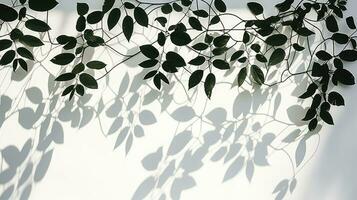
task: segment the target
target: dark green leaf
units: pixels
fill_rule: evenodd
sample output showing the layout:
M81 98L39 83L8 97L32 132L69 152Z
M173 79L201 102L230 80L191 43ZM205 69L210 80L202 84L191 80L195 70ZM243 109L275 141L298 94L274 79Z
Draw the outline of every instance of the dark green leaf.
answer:
M214 4L216 8L219 12L226 12L227 8L223 0L214 0Z
M316 91L318 87L315 83L311 83L308 87L306 92L300 96L298 97L304 99L305 99L309 97L313 96Z
M356 29L356 26L354 20L352 16L348 17L346 19L347 24L350 29Z
M155 66L158 62L158 60L154 59L148 59L150 60L146 60L140 63L139 66L141 66L143 68L149 68Z
M216 24L220 22L220 18L217 14L216 16L212 17L210 23L210 25L212 25Z
M30 46L31 47L36 47L44 45L44 43L38 38L31 35L23 35L20 39L20 41L26 45Z
M143 9L140 7L136 7L134 10L134 17L137 23L142 26L147 27L148 25L148 16L144 9Z
M248 32L246 30L243 35L243 43L247 44L249 42L250 38L250 36Z
M273 46L279 46L284 45L287 41L287 37L285 35L281 34L274 34L276 35L272 35L267 38L265 42L270 45Z
M135 5L129 2L125 2L124 5L125 8L130 9L134 9L135 7Z
M47 23L37 19L30 19L25 22L25 26L29 29L33 31L40 32L45 32L51 29Z
M149 72L144 76L144 80L151 78L157 74L157 72L158 71L154 70Z
M28 2L30 9L41 12L48 11L54 8L58 3L56 0L45 0L47 1L39 0L29 0Z
M256 58L259 62L266 63L267 61L267 59L264 55L260 54L256 54Z
M10 50L8 51L4 54L3 55L0 61L0 65L6 65L10 63L14 60L15 56L15 52L14 50Z
M340 94L336 92L333 91L329 93L328 98L328 102L332 104L333 105L337 106L341 106L345 105L344 99L341 94Z
M91 61L86 64L88 68L95 69L101 69L105 68L106 64L100 61Z
M221 55L226 52L227 52L228 48L226 47L222 47L220 48L218 47L214 49L213 48L212 53L216 56Z
M160 46L164 46L166 41L166 37L164 33L162 32L161 31L158 35L158 37L157 41Z
M201 82L203 75L203 70L198 70L194 71L191 75L189 79L189 89L190 89L196 86Z
M328 111L325 111L321 110L320 112L320 116L322 120L328 124L332 125L334 124L333 119L331 115Z
M339 30L337 22L334 16L332 15L331 15L327 17L325 23L326 21L326 26L329 31L332 32L338 32Z
M72 73L66 73L62 74L55 79L55 81L68 81L74 79L76 75Z
M167 23L167 19L164 17L157 17L155 20L159 22L161 26L165 27L166 23Z
M82 73L81 75L80 73L79 79L82 84L86 87L92 89L96 89L98 88L98 84L96 80L97 79L94 79L91 75L86 73Z
M12 41L7 39L4 39L0 40L0 51L2 51L11 47L12 45Z
M77 3L77 11L78 15L81 15L82 16L88 13L89 9L89 8L88 4L84 3Z
M18 17L18 14L16 10L11 7L8 6L0 3L0 20L7 22L15 21Z
M247 76L247 68L245 67L243 68L239 71L237 79L238 83L238 87L240 87L244 82Z
M126 16L125 16L123 20L123 24L122 26L124 34L127 40L130 41L130 39L133 33L134 24L133 23L133 19L128 15Z
M168 51L170 52L167 52L166 57L167 60L173 63L175 67L181 67L186 66L186 62L185 61L178 53L172 51Z
M173 4L173 9L177 12L182 12L183 10L183 9L180 5L175 2Z
M68 94L73 91L74 87L74 85L72 85L68 86L62 93L62 96L64 96Z
M23 35L22 31L16 28L14 28L10 33L10 39L14 41L20 39Z
M262 5L256 2L249 2L247 5L251 12L255 15L259 15L263 13L263 9Z
M257 53L259 53L261 49L261 46L260 45L256 43L257 44L253 44L250 46L252 50L256 52Z
M332 40L333 40L338 43L340 44L344 44L348 43L349 39L349 38L346 34L338 33L334 33L332 36Z
M221 47L226 46L226 45L228 42L230 38L230 36L226 35L222 35L217 37L213 40L213 44L217 47Z
M207 96L210 99L211 98L213 89L216 83L216 79L214 74L213 73L209 73L206 78L205 81L204 86L205 92Z
M170 4L166 3L167 4L164 4L161 8L162 13L166 14L170 14L172 12L172 8Z
M77 74L82 73L80 72L84 71L85 67L83 63L81 63L77 64L72 70L72 73Z
M213 66L217 68L218 69L225 70L230 69L230 67L228 63L224 60L218 59L217 59L213 61Z
M208 17L208 13L204 10L196 10L192 12L194 13L192 14L194 14L199 17L207 18Z
M84 92L84 87L82 85L78 84L77 85L75 89L78 95L83 96L85 91Z
M327 52L323 50L321 50L317 52L316 55L320 60L327 61L333 58L332 57L328 52Z
M192 3L192 1L190 0L181 0L181 4L184 6L186 6L186 7L191 5Z
M352 73L344 69L337 69L334 73L334 74L332 79L336 79L339 82L345 85L354 85L355 83L355 79Z
M20 58L21 59L17 59L19 64L20 64L21 68L26 71L28 70L27 64L24 60Z
M121 12L119 8L115 8L111 10L108 16L107 21L108 28L109 30L113 29L118 22L120 18L121 14Z
M309 131L311 131L315 130L316 126L317 128L317 124L318 122L316 118L314 119L313 119L309 122L308 129L309 127Z
M189 23L192 28L200 31L202 30L202 26L200 22L197 18L193 17L189 17Z
M191 42L191 38L190 35L185 32L181 31L175 31L171 33L170 38L173 44L177 45L178 46L183 46L189 44Z
M140 46L140 49L141 53L145 54L143 55L149 58L157 58L159 55L159 51L153 46L149 44L148 45L144 45Z
M86 26L86 18L83 16L79 16L76 23L76 30L79 32L81 32L85 30Z
M88 14L87 18L87 22L90 24L95 24L101 21L103 17L103 12L101 11L95 11L91 12L90 14Z
M197 57L193 59L190 61L189 62L190 65L200 66L201 65L205 62L205 57L201 56L197 56Z
M312 119L316 116L317 113L315 109L310 108L309 110L308 108L308 110L305 115L305 117L301 120L305 121L308 121Z
M55 57L51 59L51 62L58 65L66 65L70 63L74 60L75 56L74 54L70 53L62 53L55 56Z
M265 81L264 73L263 72L258 66L254 65L252 65L251 68L251 74L253 79L258 85L262 85Z
M109 11L113 6L115 2L115 0L105 0L103 4L102 9L103 13L105 13Z
M17 53L21 56L28 59L33 60L34 60L33 54L28 50L27 49L23 47L20 47L17 49Z
M305 48L304 47L299 45L298 43L294 43L293 46L293 48L297 51L303 51Z
M192 46L192 48L196 50L201 51L206 50L209 46L207 44L203 43L198 43Z
M244 53L244 51L243 50L240 50L236 51L236 52L232 54L230 61L234 61L241 57Z
M286 54L284 50L280 48L276 49L275 49L271 55L271 56L268 63L269 66L276 65L283 61L285 57Z
M355 50L345 50L341 52L340 53L339 55L342 60L352 62L357 60L357 51Z

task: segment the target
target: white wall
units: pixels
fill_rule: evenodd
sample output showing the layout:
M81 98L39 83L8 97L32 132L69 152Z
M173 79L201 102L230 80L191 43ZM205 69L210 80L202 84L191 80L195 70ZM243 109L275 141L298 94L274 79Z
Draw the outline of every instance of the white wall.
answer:
M6 112L0 131L0 147L3 153L0 177L0 185L3 192L1 199L11 193L11 199L55 200L140 199L144 195L146 199L226 199L320 199L324 200L337 199L350 200L355 199L357 182L356 137L355 133L357 109L355 101L357 95L355 87L341 88L347 107L333 110L335 118L335 126L324 125L320 132L310 137L306 142L282 142L290 133L296 130L306 133L306 126L300 122L305 104L295 97L305 89L306 82L300 77L294 78L278 87L257 89L247 86L238 90L227 84L218 84L210 101L205 98L202 84L197 92L189 91L188 95L194 97L189 101L181 84L172 76L173 84L158 92L151 89L152 85L141 80L143 75L137 67L140 57L127 66L123 65L114 70L109 79L100 81L100 89L92 92L93 96L87 103L84 97L73 104L61 98L57 100L47 85L48 75L43 66L56 76L60 68L45 60L42 66L36 65L26 77L11 74L10 67L0 70L0 89L2 96L0 107L0 120ZM73 23L76 19L75 1L61 1L64 10L51 14L52 36L60 33L73 34ZM143 38L141 29L137 29L133 41L138 43L131 46L123 40L114 46L119 50L133 52L132 47L146 43L153 38ZM93 55L87 55L87 59L105 60L109 67L121 59L102 49ZM143 128L144 136L130 132L121 145L114 149L118 137L122 136L121 131L126 126ZM120 117L125 121L119 130L108 136L111 125L119 125ZM246 1L237 2L232 0L229 4L230 8L242 8ZM348 14L357 16L353 11L357 3L350 1ZM227 77L220 76L219 81L226 80L233 81L237 70ZM260 2L271 12L273 4L269 0ZM187 76L180 74L183 84L187 85ZM357 71L353 64L348 68L356 75ZM301 65L305 61L300 57L295 65ZM155 32L151 30L144 35L154 36ZM183 49L179 51L183 54L191 54ZM236 10L244 16L246 11ZM296 160L301 160L301 164L297 167ZM203 114L203 122L197 115ZM42 50L42 57L48 51ZM7 166L12 162L15 167ZM220 157L220 161L212 161Z

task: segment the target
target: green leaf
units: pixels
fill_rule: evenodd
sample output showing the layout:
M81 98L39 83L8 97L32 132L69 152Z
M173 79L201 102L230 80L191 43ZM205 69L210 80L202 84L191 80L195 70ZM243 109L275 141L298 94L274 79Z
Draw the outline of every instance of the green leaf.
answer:
M7 39L3 39L1 40L0 41L0 51L2 51L11 47L13 43L12 42L12 41Z
M352 16L346 18L346 22L349 28L352 29L356 29L356 26L354 20Z
M55 0L45 0L47 1L41 0L28 0L29 8L36 11L43 12L48 11L52 9L56 6L57 6L58 2Z
M265 42L269 45L274 46L279 46L284 45L287 41L287 37L285 35L281 34L274 34L276 35L272 35L267 38Z
M30 19L25 22L25 26L29 29L33 31L40 32L45 32L51 29L47 23L37 19Z
M111 30L113 29L118 22L120 18L121 14L121 12L119 8L115 8L111 10L108 16L107 21L108 29Z
M327 17L325 23L326 21L326 26L329 31L332 32L337 32L339 31L338 24L334 16L332 15L331 15Z
M189 17L189 21L188 19L190 25L193 29L201 31L202 30L202 26L199 20L195 17Z
M203 70L198 70L194 71L191 75L189 79L189 89L190 89L196 86L201 82L203 75Z
M130 39L133 33L134 24L132 23L134 23L132 17L131 18L128 14L127 16L125 16L123 20L123 24L122 26L124 34L127 40L130 41Z
M256 54L256 58L259 62L266 63L267 61L266 57L264 55L260 54Z
M340 52L339 56L342 60L352 62L357 60L357 51L355 50L345 50L341 52Z
M173 4L173 9L177 12L182 12L183 10L183 9L180 5L175 2Z
M28 59L33 60L34 60L33 54L27 49L23 47L19 47L17 50L17 53L21 56Z
M276 65L278 64L284 60L286 54L284 50L280 48L276 49L275 49L271 55L268 63L269 66Z
M334 91L333 91L329 93L328 98L328 102L332 104L332 105L339 106L344 106L345 104L344 99L341 94L338 93Z
M318 122L316 118L314 119L313 119L310 121L308 125L309 131L311 131L315 130L315 129L317 126Z
M85 91L84 92L84 87L82 85L78 84L77 85L75 89L77 94L81 96L83 96Z
M115 2L115 0L105 0L103 4L102 9L103 13L105 13L109 11L113 6Z
M29 46L32 47L36 47L44 45L44 43L38 38L31 35L24 35L20 38L20 42L24 43L24 44Z
M150 60L146 60L140 63L139 66L141 66L143 68L149 68L155 66L158 62L158 60L154 59L148 59Z
M76 23L76 30L79 32L81 32L85 30L86 26L86 18L83 16L79 16Z
M213 73L209 73L206 78L205 80L204 87L206 95L209 99L211 98L213 89L216 83L216 79L214 74Z
M339 44L347 44L349 40L349 38L346 34L338 33L334 33L331 38L333 39L331 40L333 40Z
M219 12L226 12L227 8L224 2L222 1L224 0L214 0L214 5Z
M241 57L244 53L244 51L243 50L240 50L236 51L236 52L232 54L230 61L234 61Z
M7 22L11 22L14 21L18 18L18 14L16 10L6 5L0 3L0 20Z
M170 51L166 53L166 59L172 63L175 67L181 67L186 66L186 62L185 61L178 53L171 51Z
M80 72L84 71L85 67L83 63L81 63L77 64L72 70L72 73L77 74L82 73Z
M140 46L140 50L142 54L143 52L143 55L149 58L157 58L159 55L159 51L153 46L149 44L148 45L144 45Z
M247 3L247 5L251 12L255 15L259 15L263 13L263 9L262 5L256 2L251 2Z
M333 119L331 115L328 111L325 111L321 110L320 112L320 116L322 120L328 124L332 125L334 124Z
M161 8L162 13L166 14L170 14L172 12L172 8L170 4L166 3L167 4L164 4Z
M74 54L70 53L62 53L55 56L55 57L51 59L51 62L58 65L66 65L70 63L74 60L75 56Z
M247 68L245 67L243 68L239 71L237 79L238 83L238 87L240 87L244 82L247 76Z
M14 60L15 56L15 52L14 50L10 50L8 51L4 54L3 55L1 59L0 60L0 65L6 65L10 63Z
M316 55L320 60L327 61L331 59L332 59L331 53L330 55L328 52L327 52L323 50L321 50L317 52Z
M213 44L217 47L221 47L226 46L226 45L228 42L230 38L230 36L228 35L222 35L217 37L213 40Z
M101 69L105 68L106 64L100 61L98 61L94 60L96 61L91 61L86 64L88 68L93 69Z
M331 78L333 79L335 79L339 82L345 85L354 85L355 83L355 79L352 73L344 69L337 69L334 73L333 77Z
M308 87L306 91L306 92L299 96L299 98L304 99L308 98L309 97L313 96L318 88L318 87L315 83L311 83Z
M199 17L207 18L208 17L208 13L204 10L200 9L201 10L197 10L193 11L193 15L194 14Z
M81 75L80 73L79 79L82 84L86 87L92 89L96 89L98 88L98 84L96 80L97 79L94 79L91 75L86 73L82 73Z
M171 33L170 38L173 44L174 44L178 46L183 46L189 44L192 40L190 36L190 35L185 32L181 31L175 31Z
M207 44L203 43L198 43L192 46L192 48L196 50L201 51L206 50L209 46Z
M205 62L205 57L201 56L197 56L197 57L193 59L190 61L189 62L190 65L200 66L201 65Z
M89 9L89 8L88 4L84 3L77 3L77 11L78 15L81 15L82 16L88 13Z
M304 47L299 45L298 43L294 43L293 46L293 48L297 51L303 51L305 48Z
M263 72L258 66L254 65L252 65L251 68L251 74L253 79L258 85L262 85L265 81L264 73Z
M134 17L137 23L142 26L147 27L148 27L148 16L144 9L143 9L140 7L136 7L134 10Z
M135 7L135 5L129 2L125 2L124 5L125 8L130 9L134 9Z
M164 33L162 32L161 31L158 35L158 37L157 41L160 46L164 46L166 41L166 37Z
M95 11L91 12L90 14L88 14L87 18L87 22L90 24L95 24L101 21L103 17L103 12L101 11Z
M218 69L225 70L230 69L230 67L229 62L228 64L225 60L217 59L213 61L213 66L217 68Z
M62 74L55 79L55 81L68 81L74 79L76 75L72 73L66 73Z
M246 44L249 42L250 38L250 36L248 32L246 30L243 35L243 43Z

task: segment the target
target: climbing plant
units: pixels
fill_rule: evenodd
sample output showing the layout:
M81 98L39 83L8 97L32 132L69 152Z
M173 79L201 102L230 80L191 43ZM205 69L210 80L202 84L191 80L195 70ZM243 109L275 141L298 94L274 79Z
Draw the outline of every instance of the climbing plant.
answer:
M97 89L99 81L110 74L115 68L140 55L146 58L137 66L148 70L144 79L151 82L159 91L163 84L170 84L168 76L183 70L190 74L187 86L187 91L202 83L207 98L213 98L216 79L220 71L232 71L237 74L233 84L236 88L246 84L264 87L270 87L284 82L295 76L308 76L309 85L299 98L312 102L302 120L308 121L309 131L313 131L321 120L328 124L335 124L329 111L331 106L341 106L345 104L343 96L335 90L333 86L348 85L355 85L354 75L344 67L345 63L357 60L356 26L353 18L344 16L344 12L347 8L347 0L327 0L323 1L309 0L286 0L276 5L275 14L267 15L262 4L251 2L246 4L252 15L246 19L234 13L230 13L223 0L174 0L164 3L139 0L126 1L104 0L101 9L91 10L87 4L82 2L77 3L77 20L74 29L79 33L75 36L62 34L53 39L50 33L52 29L49 24L51 13L58 5L57 0L14 0L7 4L0 4L1 31L6 33L0 36L1 66L12 68L15 74L20 70L28 71L28 61L38 61L32 53L32 49L41 48L47 45L63 48L63 52L49 59L52 63L65 69L54 79L66 85L61 96L68 96L69 100L85 95L87 89ZM150 43L137 46L135 53L123 54L113 47L110 42L119 38L132 42L135 26L158 31L155 40ZM99 48L107 48L123 56L122 60L114 65L107 65L103 60L92 60L86 63L83 58L87 50ZM292 70L293 64L301 61L301 55L306 57L307 66L297 71ZM187 57L177 52L174 47L186 48L195 55ZM103 72L101 76L95 76L87 72L88 69ZM45 13L45 18L38 18L33 13ZM172 13L180 17L172 19L169 17ZM235 24L228 27L227 22Z

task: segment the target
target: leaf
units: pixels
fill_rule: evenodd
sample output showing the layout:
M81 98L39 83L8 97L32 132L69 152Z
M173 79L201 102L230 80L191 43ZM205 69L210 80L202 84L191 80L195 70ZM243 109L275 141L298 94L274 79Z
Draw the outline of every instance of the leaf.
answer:
M151 125L157 122L156 118L152 112L148 110L144 110L139 113L139 120L141 124L146 125Z
M186 66L186 62L185 61L178 53L171 51L170 51L166 53L166 59L172 63L173 65L173 66L177 67L181 67Z
M198 70L194 71L190 76L189 81L189 89L190 89L196 86L201 82L203 75L203 70Z
M197 10L193 11L193 15L194 14L199 17L207 18L208 17L208 13L204 10L200 9L201 10Z
M10 50L8 51L4 54L3 55L1 59L0 60L0 64L2 65L6 65L10 63L14 60L15 56L15 52L14 50Z
M148 27L148 16L144 9L143 9L140 7L136 7L134 10L134 17L137 23L142 26L147 27Z
M214 5L216 9L220 12L226 12L227 8L226 5L223 0L214 0Z
M338 93L334 91L333 91L329 93L328 98L328 102L332 104L333 105L337 106L341 106L345 105L344 99L341 94Z
M349 38L346 34L338 33L334 33L331 38L333 39L331 40L333 40L339 44L344 44L348 43L349 39Z
M316 55L320 60L327 61L333 58L332 57L328 52L327 52L323 50L321 50L317 52Z
M89 8L88 4L84 3L77 3L77 11L78 15L81 15L82 16L88 13L89 9Z
M201 56L197 56L197 57L193 59L190 61L189 62L190 65L194 65L197 66L201 65L206 61L205 58L206 57Z
M283 61L285 57L286 54L284 50L280 48L278 48L274 50L270 57L268 64L269 66L276 65Z
M337 69L334 74L332 78L332 80L335 79L339 82L345 85L354 85L355 83L355 79L352 73L344 69Z
M62 53L55 56L55 57L51 59L51 62L58 65L66 65L70 63L74 60L75 56L74 54L70 53Z
M56 6L57 6L58 2L55 0L45 0L47 1L39 0L28 0L29 8L33 10L41 12L48 11L52 9Z
M30 87L32 88L28 88L25 93L26 93L27 98L33 103L36 104L40 104L42 102L43 98L43 97L42 93L40 89L36 87Z
M81 63L77 64L72 70L72 73L77 74L78 74L83 71L84 71L85 67L83 63Z
M254 65L252 65L251 68L251 72L253 79L258 85L262 85L265 81L264 73L263 72L258 66Z
M213 44L217 47L221 47L226 46L226 45L228 42L230 38L230 36L228 35L222 35L217 37L213 40Z
M81 32L85 30L86 26L86 20L84 16L79 16L76 23L76 30L79 32Z
M121 12L119 8L113 8L115 9L111 10L108 16L107 21L107 25L109 30L111 30L115 27L119 20L121 15Z
M97 79L94 79L91 75L86 73L82 73L81 75L80 73L79 79L82 84L86 87L92 89L96 89L98 88L98 84L96 80Z
M298 97L304 99L305 99L312 96L316 91L318 87L315 83L311 83L308 87L306 92L300 96Z
M184 106L177 108L171 115L172 118L179 122L187 122L194 118L196 116L195 112L192 108L192 107L187 106Z
M334 125L333 119L331 115L328 111L321 110L320 112L320 116L322 120L328 124L333 125Z
M149 154L141 161L143 166L146 170L152 171L157 169L163 156L162 147L160 147L156 152Z
M40 32L45 32L50 30L51 29L47 23L43 21L36 19L30 19L25 22L25 26L29 29L33 31Z
M13 43L12 42L12 41L7 39L3 39L1 40L0 41L0 51L2 51L11 47Z
M57 81L68 81L74 79L76 75L72 73L65 73L60 75L54 80Z
M297 51L303 51L305 48L304 47L299 45L298 43L294 43L293 46L293 48Z
M87 18L87 22L90 24L95 24L101 21L103 17L103 12L101 11L95 11L91 12L90 14L88 14Z
M17 53L21 56L28 59L33 60L34 60L33 54L28 50L27 49L23 47L20 47L17 49Z
M143 68L149 68L155 66L158 62L158 60L154 59L148 59L150 60L146 60L140 63L139 66L141 66Z
M279 46L284 45L287 41L287 37L285 35L281 34L274 34L276 35L272 35L268 37L268 38L264 41L268 44L272 46Z
M234 61L241 57L244 53L244 51L243 50L240 50L236 51L236 52L232 54L230 61Z
M247 5L251 12L255 15L259 15L263 13L263 9L262 5L256 2L251 2L247 3Z
M299 166L302 162L306 154L306 141L305 139L301 139L299 143L295 152L295 156L296 166Z
M352 16L346 18L346 22L349 28L352 29L356 29L356 26L354 20Z
M38 38L31 35L24 35L20 38L20 42L24 43L24 44L29 46L32 47L36 47L44 45L44 43Z
M239 71L237 79L238 83L238 87L240 87L244 82L246 78L247 74L247 68L245 67L243 68Z
M140 50L144 55L145 56L152 59L157 58L159 55L159 51L153 46L149 44L148 45L144 45L140 46Z
M213 73L209 73L206 78L205 81L204 86L205 92L208 98L210 99L212 94L213 89L216 83L216 79L214 74Z
M215 67L218 69L225 70L230 69L230 67L228 63L224 60L218 59L217 59L213 61L214 68Z
M105 13L109 11L113 6L115 2L115 0L105 0L103 4L102 9L103 13Z
M188 131L184 131L182 132L177 134L172 140L168 149L167 154L168 155L175 155L184 149L191 140L192 138L192 133Z
M190 25L193 29L201 31L202 30L202 26L199 20L195 17L189 17L189 21L188 19Z
M127 15L128 16L125 16L123 20L123 24L122 26L124 34L127 40L130 41L130 39L133 33L134 26L133 22L134 24L132 17L131 17Z
M106 64L100 61L91 61L86 64L88 68L93 69L101 69L105 68Z
M7 22L11 22L16 20L18 18L18 14L16 10L11 7L8 6L0 3L0 11L1 15L0 16L0 20Z
M345 50L341 52L340 52L339 56L342 60L346 61L353 62L357 60L357 51L355 50Z
M334 16L335 15L329 15L326 19L326 25L327 29L331 32L338 32L339 30L337 22Z
M164 4L161 8L161 11L165 14L170 14L172 12L172 8L170 4L168 3Z
M203 43L198 43L192 46L192 48L196 50L201 51L206 50L209 46L207 44Z
M173 44L177 45L178 46L183 46L189 44L192 40L189 34L185 33L187 32L179 31L175 30L175 31L171 33L170 38Z
M233 178L242 170L244 163L245 160L243 156L238 156L236 160L234 160L230 166L228 168L224 176L223 181L224 182L225 182Z

